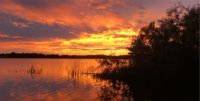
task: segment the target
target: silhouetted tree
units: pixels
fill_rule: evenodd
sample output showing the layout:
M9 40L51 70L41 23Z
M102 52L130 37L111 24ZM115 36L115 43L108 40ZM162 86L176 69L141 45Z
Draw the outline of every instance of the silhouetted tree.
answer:
M159 27L155 27L155 22L151 22L148 26L145 26L141 28L138 36L133 37L132 44L128 49L132 58L128 67L124 67L120 68L118 73L114 70L111 72L104 72L103 75L96 75L104 79L120 80L128 84L130 88L133 92L134 97L138 99L145 100L146 98L160 101L161 100L172 100L172 98L175 100L194 100L198 99L199 69L199 14L200 5L196 5L192 7L186 7L179 3L167 10L167 16L158 22ZM184 96L186 98L181 98Z
M132 43L131 47L129 48L130 54L135 57L132 59L133 65L142 67L147 65L148 63L148 67L151 66L162 66L166 64L165 66L171 66L171 63L175 63L174 66L177 66L182 67L180 66L187 63L192 60L195 61L193 64L188 64L187 66L198 66L199 43L199 9L198 5L195 6L191 8L187 8L182 5L179 2L178 5L168 9L167 13L167 17L162 19L163 20L159 20L160 24L160 26L159 27L155 27L155 22L151 22L148 26L142 27L140 31L138 36L134 37Z

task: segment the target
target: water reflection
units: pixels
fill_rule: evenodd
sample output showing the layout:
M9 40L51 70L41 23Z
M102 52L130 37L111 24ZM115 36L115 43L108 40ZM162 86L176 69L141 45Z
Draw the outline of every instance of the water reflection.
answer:
M100 93L99 91L97 100L102 101L135 101L134 98L133 98L129 88L128 85L124 84L122 83L124 82L120 82L116 81L117 82L112 82L108 83L102 87Z
M97 68L100 64L94 59L36 59L0 59L0 101L91 101L95 100L106 101L134 101L128 86L120 82L112 81L112 82L92 77L94 73L102 72L103 68Z
M46 59L1 59L0 64L0 101L55 101L60 101L58 100L66 101L86 101L90 100L91 101L97 98L97 92L101 91L100 87L107 83L105 81L101 81L93 78L91 74L99 71L94 68L99 64L94 64L96 60L70 60L54 59L50 60Z

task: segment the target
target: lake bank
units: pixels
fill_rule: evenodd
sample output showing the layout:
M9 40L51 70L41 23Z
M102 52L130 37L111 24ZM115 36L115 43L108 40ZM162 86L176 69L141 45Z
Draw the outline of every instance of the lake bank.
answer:
M199 99L198 87L199 85L198 73L197 69L195 70L189 69L184 67L176 68L176 69L172 67L166 68L161 67L153 68L151 67L143 68L129 67L123 67L119 69L114 70L111 72L105 72L94 75L92 75L96 78L99 78L103 80L107 80L113 83L113 85L117 84L119 82L128 85L130 93L132 94L128 94L137 101L144 101L142 100L151 101L189 101L187 100L195 101ZM113 87L117 88L118 87L112 86Z

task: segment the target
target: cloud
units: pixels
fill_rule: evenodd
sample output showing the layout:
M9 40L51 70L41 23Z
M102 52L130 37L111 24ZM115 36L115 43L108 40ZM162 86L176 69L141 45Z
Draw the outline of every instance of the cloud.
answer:
M92 1L86 0L73 2L70 0L49 1L43 0L37 1L39 0L31 1L22 1L18 2L15 0L2 0L0 6L1 4L1 12L23 19L24 20L14 20L19 22L17 23L27 23L32 21L37 22L44 24L46 24L52 26L55 24L59 25L70 26L77 30L89 32L99 31L111 29L115 29L120 27L127 26L132 27L124 19L120 14L117 14L109 11L101 10L95 10L97 9L109 7L114 4L114 0L102 0L98 1L90 0ZM13 22L15 26L17 26L16 22ZM82 5L85 3L89 4L87 5Z
M25 27L21 28L17 26L13 26L13 24L11 23L5 22L0 20L0 31L2 31L6 33L7 35L14 36L20 36L25 37L21 40L33 40L31 39L43 40L43 41L51 38L55 38L58 37L63 38L68 40L73 38L77 38L79 36L70 33L68 33L72 31L69 29L73 29L69 27L66 27L50 26L49 26L41 24L42 23L33 22L33 24L27 25L30 27ZM75 33L78 31L74 30Z
M144 2L141 0L136 1L134 0L130 1L132 0L120 0L116 1L116 3L120 4L127 8L136 9L140 9L144 10L147 8L142 5Z
M140 28L146 25L150 22L162 18L165 14L166 9L179 1L165 0L153 0L149 1L145 0L0 0L0 33L0 43L1 53L5 49L8 51L18 51L23 49L27 51L31 51L38 52L42 51L46 53L73 54L109 54L111 50L117 52L117 54L127 54L129 50L126 50L126 47L130 46L132 36L137 35Z
M0 48L6 50L4 49L10 50L17 49L21 49L23 48L31 50L38 51L42 50L47 52L47 53L51 52L56 53L56 52L63 53L63 55L66 51L69 54L71 54L75 52L79 54L83 53L92 54L107 54L109 55L111 51L119 51L118 54L125 54L126 52L127 51L119 47L120 46L124 45L122 46L128 47L130 43L130 37L133 35L128 35L128 33L131 33L131 30L126 30L118 32L118 30L113 31L111 30L107 31L105 31L101 34L99 34L93 33L94 34L87 33L78 39L74 39L68 40L61 38L50 38L50 39L45 41L35 40L28 40L23 39L19 41L16 40L12 42L10 41L5 41L2 43L0 42L1 43ZM126 32L127 36L122 34ZM96 51L92 53L91 52L91 51Z
M0 32L0 38L24 38L21 36L11 36L7 35L3 32Z
M139 13L140 17L145 17L143 16L147 14L147 12L144 12L140 11Z
M93 7L97 9L104 9L108 7L111 7L113 4L113 0L90 0L90 1L88 5L89 7Z

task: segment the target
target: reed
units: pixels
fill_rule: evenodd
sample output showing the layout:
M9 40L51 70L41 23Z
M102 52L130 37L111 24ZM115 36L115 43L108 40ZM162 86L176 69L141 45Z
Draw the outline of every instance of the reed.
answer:
M32 65L30 70L26 71L29 73L34 74L41 74L43 72L43 68L37 70L34 66L35 65Z

